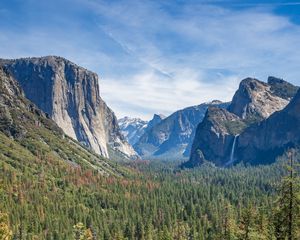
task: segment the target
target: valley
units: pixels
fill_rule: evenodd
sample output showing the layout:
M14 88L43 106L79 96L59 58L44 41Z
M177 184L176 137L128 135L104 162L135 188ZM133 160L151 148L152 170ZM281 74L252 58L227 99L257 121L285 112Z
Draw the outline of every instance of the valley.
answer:
M203 240L250 239L283 239L290 234L296 240L299 236L299 182L296 175L299 171L299 139L296 131L299 127L299 88L280 79L272 78L266 83L254 79L243 79L230 104L215 101L177 111L169 116L155 115L151 121L126 118L119 120L120 128L113 113L97 94L98 85L95 81L96 76L77 66L76 74L67 75L68 71L64 64L70 65L72 70L75 65L62 58L44 57L39 59L1 60L0 77L0 234L7 239L165 239L199 239ZM54 87L48 94L49 84L57 83L67 85L59 88L66 97L65 101L57 110L54 102L48 106L48 99L41 103L40 98L52 97L57 93ZM109 151L99 152L86 136L98 134L97 126L105 130L102 148ZM59 65L51 74L61 78L47 77L48 65L53 66L53 61ZM68 126L58 119L72 119ZM287 200L292 203L289 209L284 208ZM37 95L36 87L46 92ZM103 124L97 115L107 118ZM78 95L85 88L85 98ZM81 134L72 135L70 129ZM292 214L292 220L286 217L288 213ZM127 149L136 156L128 155ZM37 78L36 83L30 78ZM65 70L62 76L61 67ZM287 188L293 184L293 189Z

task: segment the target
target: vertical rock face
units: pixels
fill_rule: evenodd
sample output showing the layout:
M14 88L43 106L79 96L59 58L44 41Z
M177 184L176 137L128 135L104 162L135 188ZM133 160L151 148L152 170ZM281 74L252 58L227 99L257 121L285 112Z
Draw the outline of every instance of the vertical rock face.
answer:
M300 143L300 89L297 94L283 110L275 113L265 120L255 124L246 129L239 137L237 149L237 156L244 161L254 164L261 163L262 159L265 163L269 163L275 161L276 157L281 154L290 147L299 147Z
M279 111L285 108L299 88L281 79L269 77L268 84L252 78L242 80L227 110L212 108L209 109L202 123L199 124L194 140L189 162L188 160L183 166L190 167L201 165L206 160L220 166L225 166L234 160L238 161L253 162L260 160L251 160L255 151L259 145L263 146L262 142L255 144L253 142L263 141L263 134L268 134L261 128L257 127L253 128L252 125L260 125L260 122L274 115ZM235 159L230 159L230 155L234 155ZM260 140L255 140L258 135ZM232 154L232 148L235 151ZM287 121L285 124L289 124Z
M244 122L236 115L230 112L225 109L214 107L209 107L203 120L198 126L196 132L191 151L190 160L182 166L188 167L192 167L200 165L205 161L213 161L216 165L221 166L224 164L224 160L230 161L229 157L231 152L232 146L234 140L234 136L238 134L245 126Z
M227 103L223 103L219 101L214 101L210 103L206 103L195 106L190 107L177 111L159 122L143 134L139 141L134 145L135 150L144 158L171 159L182 159L188 157L189 155L192 143L198 123L202 121L208 106L214 105L222 107L226 107L229 105Z
M99 91L98 76L94 73L83 68L63 58L59 57L49 56L50 57L20 59L12 60L1 60L0 63L5 66L20 84L24 91L27 98L37 105L38 107L49 115L66 134L84 144L92 149L97 153L109 158L108 150L108 146L119 150L129 156L135 155L134 151L121 134L118 125L115 115L101 98Z

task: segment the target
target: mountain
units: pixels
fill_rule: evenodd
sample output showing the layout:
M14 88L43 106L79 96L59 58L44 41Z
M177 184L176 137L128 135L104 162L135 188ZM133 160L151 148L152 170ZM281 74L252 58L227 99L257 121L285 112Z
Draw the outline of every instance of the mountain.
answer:
M154 126L161 122L165 117L164 115L160 114L154 114L152 119L148 122L139 118L135 118L125 117L118 120L118 123L122 133L125 137L126 139L132 146L138 142L142 135L146 132L147 132Z
M209 107L202 122L198 125L195 137L193 142L190 159L184 166L187 167L192 167L197 166L203 164L207 160L211 160L217 165L223 165L225 157L230 155L231 146L234 139L235 134L241 129L245 127L245 123L236 115L224 109L216 107Z
M27 58L11 60L0 60L0 64L6 67L10 73L20 84L25 93L26 97L35 104L43 111L49 115L66 134L79 142L83 144L102 156L109 157L109 150L113 149L131 157L135 156L135 152L122 135L118 126L117 119L112 111L100 97L98 76L94 73L83 68L61 57L50 56L38 58Z
M251 78L247 78L241 81L238 89L234 95L231 103L229 107L228 106L228 111L233 113L243 119L258 121L262 120L266 118L276 111L283 109L288 103L291 97L280 94L279 88L283 89L287 88L288 83L281 80L282 82L273 77L270 77L267 83Z
M190 152L192 140L193 140L195 132L197 126L202 120L209 105L214 105L222 107L226 107L229 105L226 103L222 103L219 101L214 101L210 103L205 103L195 106L190 107L177 111L164 119L159 123L154 126L144 133L139 140L134 146L134 148L142 158L149 159L155 158L160 159L182 159L188 157Z
M266 163L274 162L277 156L281 155L289 148L300 146L300 91L299 89L296 95L287 106L287 107L280 111L276 112L268 118L247 128L240 135L236 144L236 149L235 153L237 159L254 164L261 163L262 159Z
M244 132L249 132L253 124L256 125L285 108L299 88L283 80L270 76L267 83L252 78L248 78L241 81L238 89L234 95L231 103L226 110L224 109L212 108L208 110L202 123L198 126L193 143L189 161L183 164L184 167L192 167L200 165L206 161L212 162L219 166L227 166L239 161L254 162L250 160L251 156L242 154L249 146L244 145L244 150L239 150L241 158L234 154L237 150L240 139ZM249 145L252 137L259 133L253 130L250 138L248 134ZM287 121L285 124L289 124ZM265 161L261 159L260 161Z
M0 150L1 166L14 166L14 172L22 166L23 172L27 171L35 173L40 166L47 162L51 167L56 166L62 168L76 168L80 167L93 170L105 175L120 175L120 171L105 159L83 147L77 142L65 135L63 131L59 128L55 122L47 117L47 115L40 110L26 98L18 83L9 73L6 69L0 67ZM43 159L41 163L37 162Z
M151 120L149 121L145 130L145 132L147 132L152 129L152 128L158 124L164 119L167 117L162 114L154 114Z
M119 119L118 122L120 129L122 133L128 142L132 145L134 145L144 133L145 129L147 128L148 122L149 121L145 121L139 118L135 118L126 117Z

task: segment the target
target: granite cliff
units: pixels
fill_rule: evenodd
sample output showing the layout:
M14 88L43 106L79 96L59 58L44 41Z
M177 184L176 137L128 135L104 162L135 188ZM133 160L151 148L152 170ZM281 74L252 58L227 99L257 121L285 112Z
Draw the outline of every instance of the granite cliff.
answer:
M20 168L23 172L25 168L28 175L28 169L32 170L35 175L37 171L36 168L38 161L48 162L48 168L52 163L57 167L68 169L75 169L79 167L88 168L98 172L104 175L121 175L120 169L118 169L106 159L83 147L76 141L65 135L61 128L34 104L27 99L24 94L18 83L9 73L5 68L0 67L0 155L1 163L5 166L12 164L14 170Z
M43 111L48 114L67 135L83 144L102 156L109 157L109 148L119 151L130 157L135 156L135 152L132 148L126 141L121 133L115 116L111 109L105 103L100 96L98 75L81 67L61 57L49 56L38 58L27 58L11 60L0 60L0 62L19 83L24 91L27 98L35 104Z
M258 144L256 145L251 143L252 139L256 139L258 135L262 137L255 141L262 141L263 136L267 134L257 127L269 118L276 114L287 106L299 88L283 80L270 76L267 83L251 78L244 79L240 84L238 89L234 95L231 103L227 109L209 108L203 121L198 125L192 147L190 158L183 166L190 167L201 165L204 161L208 161L220 166L227 166L240 161L256 163L263 160L253 160L253 155L255 151L249 151L255 148L259 149ZM263 144L260 149L264 149ZM289 121L284 124L289 124Z
M299 147L300 145L300 89L295 97L291 101L283 110L276 112L268 118L258 123L252 125L242 132L238 139L236 149L236 158L252 164L264 163L270 163L275 161L276 157L284 153L288 148Z

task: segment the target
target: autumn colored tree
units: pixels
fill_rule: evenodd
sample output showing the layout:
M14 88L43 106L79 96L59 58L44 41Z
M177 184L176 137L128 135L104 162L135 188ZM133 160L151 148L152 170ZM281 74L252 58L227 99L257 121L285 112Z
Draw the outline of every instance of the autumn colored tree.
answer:
M12 239L12 230L10 228L8 217L9 216L5 213L0 212L0 239L3 240L8 240Z

